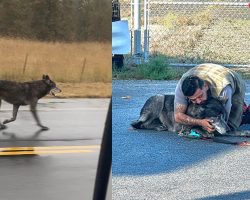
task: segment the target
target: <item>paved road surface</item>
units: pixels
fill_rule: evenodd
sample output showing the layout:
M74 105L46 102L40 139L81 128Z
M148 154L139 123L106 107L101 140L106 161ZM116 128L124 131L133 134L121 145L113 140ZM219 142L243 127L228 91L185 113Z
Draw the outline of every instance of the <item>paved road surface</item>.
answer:
M204 200L211 199L250 199L250 147L242 147L216 143L207 141L185 139L180 137L173 133L140 130L138 131L130 129L130 122L138 118L140 110L147 98L158 93L166 94L173 94L177 81L113 81L113 119L112 157L113 161L112 166L112 186L113 190L112 195L114 200L143 199L158 199L175 200L200 199ZM250 103L250 82L247 82L247 92L246 97L247 103Z
M77 200L84 199L88 200L92 198L93 191L99 153L109 101L109 99L42 99L38 106L38 113L42 123L50 128L49 131L40 132L29 110L29 107L21 107L16 121L8 124L8 128L0 132L0 200ZM4 103L1 109L1 120L11 117L11 105ZM109 188L109 199L111 199L111 188Z

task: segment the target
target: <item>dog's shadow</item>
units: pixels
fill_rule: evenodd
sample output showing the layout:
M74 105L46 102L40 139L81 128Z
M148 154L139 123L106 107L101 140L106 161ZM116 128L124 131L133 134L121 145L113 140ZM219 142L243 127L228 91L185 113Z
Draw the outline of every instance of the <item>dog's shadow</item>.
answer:
M38 131L34 132L34 134L30 136L25 138L26 137L20 137L18 136L19 134L11 132L3 131L2 134L9 137L9 139L17 141L34 141L38 139L41 133L46 131L48 130L40 129Z

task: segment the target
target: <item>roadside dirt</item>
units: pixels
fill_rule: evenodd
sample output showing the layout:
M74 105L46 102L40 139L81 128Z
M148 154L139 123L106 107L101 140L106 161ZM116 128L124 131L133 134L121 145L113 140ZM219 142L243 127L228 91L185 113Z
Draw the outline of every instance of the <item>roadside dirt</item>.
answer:
M112 89L112 83L57 83L57 85L62 91L61 93L57 93L56 96L59 98L109 98L111 97ZM50 95L46 96L49 97L50 97Z

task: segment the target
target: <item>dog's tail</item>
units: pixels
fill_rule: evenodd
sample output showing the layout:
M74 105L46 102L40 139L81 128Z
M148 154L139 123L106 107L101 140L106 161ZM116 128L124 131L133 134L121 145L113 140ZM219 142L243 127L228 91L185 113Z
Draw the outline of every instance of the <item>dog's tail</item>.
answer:
M138 120L131 123L131 126L136 129L142 129L142 126L141 125L146 122L149 118L150 116L147 114L142 114Z
M136 129L141 129L141 126L143 122L141 121L135 121L131 123L131 126Z
M136 129L141 129L142 121L135 121L131 123L131 126Z

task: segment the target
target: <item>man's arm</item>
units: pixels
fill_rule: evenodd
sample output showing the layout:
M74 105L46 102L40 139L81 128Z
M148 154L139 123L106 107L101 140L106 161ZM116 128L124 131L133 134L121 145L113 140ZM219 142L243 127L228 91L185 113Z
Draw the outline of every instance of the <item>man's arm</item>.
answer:
M229 116L231 111L232 103L232 92L233 94L232 87L229 85L225 87L222 91L219 97L219 99L221 99L226 111L227 115L225 120L228 121Z
M187 99L184 95L181 88L181 81L179 81L175 90L174 110L174 114L175 120L177 123L188 125L200 125L200 120L198 119L193 118L185 114L187 109L188 104L188 100Z
M210 132L214 131L214 127L210 124L211 122L211 120L207 119L197 119L192 117L185 114L187 109L188 104L187 99L184 95L181 89L181 82L179 81L176 88L175 92L174 109L174 117L176 122L182 124L187 125L198 126L196 125L201 126L206 130L209 132Z
M201 121L200 119L196 119L185 114L187 107L184 105L176 103L175 107L174 118L175 116L175 120L178 124L179 123L186 125L199 125L199 126L201 125Z
M213 132L215 130L212 124L211 125L212 120L210 119L197 119L185 114L187 108L186 107L186 106L180 104L176 104L175 106L175 110L174 114L175 120L176 122L181 124L195 126L201 126L203 129L208 131L209 132Z

